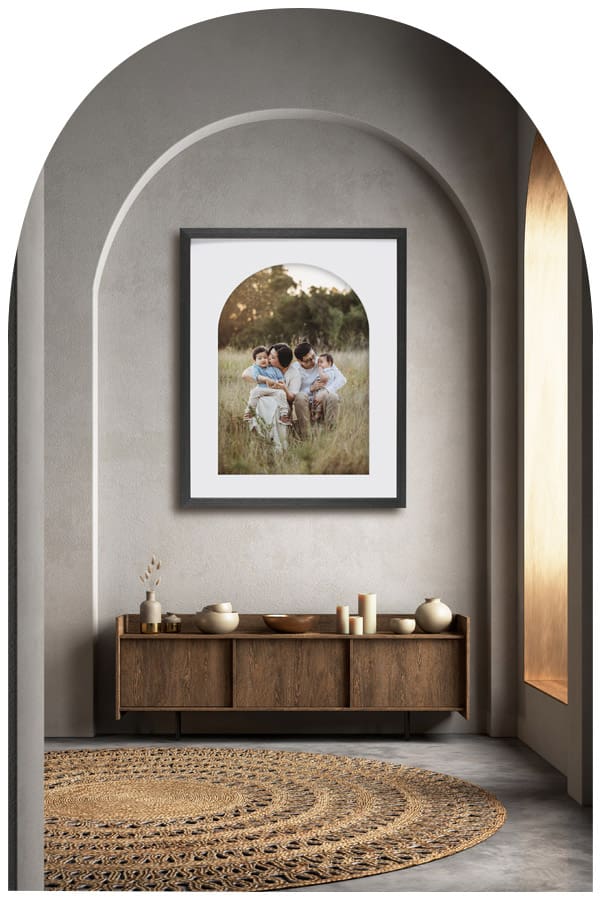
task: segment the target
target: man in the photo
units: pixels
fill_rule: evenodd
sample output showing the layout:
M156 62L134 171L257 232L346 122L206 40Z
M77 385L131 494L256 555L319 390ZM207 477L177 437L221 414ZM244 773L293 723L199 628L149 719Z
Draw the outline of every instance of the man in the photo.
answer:
M301 370L301 382L300 389L293 400L300 436L304 440L310 435L311 419L310 401L311 397L311 387L321 374L321 370L317 363L317 355L310 342L301 342L294 348L294 354ZM325 425L331 428L336 424L339 408L339 398L335 390L336 385L332 382L329 386L329 390L321 392L322 419ZM341 387L345 382L343 378L343 382L337 386Z

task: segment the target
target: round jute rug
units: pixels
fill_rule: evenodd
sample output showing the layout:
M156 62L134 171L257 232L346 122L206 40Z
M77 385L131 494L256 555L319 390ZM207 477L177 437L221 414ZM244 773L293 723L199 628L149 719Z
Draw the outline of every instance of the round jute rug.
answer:
M443 774L371 760L332 755L264 750L161 747L46 752L45 831L46 868L45 887L50 890L95 890L268 891L352 879L417 865L456 853L489 838L505 821L505 809L494 796L473 784Z

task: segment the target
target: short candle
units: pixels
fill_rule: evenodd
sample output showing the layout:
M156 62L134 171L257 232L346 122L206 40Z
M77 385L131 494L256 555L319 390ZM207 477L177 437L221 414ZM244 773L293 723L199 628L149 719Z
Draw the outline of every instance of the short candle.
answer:
M363 616L349 616L349 628L351 634L359 635L363 635Z

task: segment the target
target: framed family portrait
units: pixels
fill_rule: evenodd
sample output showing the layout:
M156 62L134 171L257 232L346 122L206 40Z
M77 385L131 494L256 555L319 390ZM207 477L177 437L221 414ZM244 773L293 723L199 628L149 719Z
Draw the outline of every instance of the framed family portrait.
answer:
M180 230L181 282L181 504L186 507L405 507L406 450L406 229L218 229L184 228Z

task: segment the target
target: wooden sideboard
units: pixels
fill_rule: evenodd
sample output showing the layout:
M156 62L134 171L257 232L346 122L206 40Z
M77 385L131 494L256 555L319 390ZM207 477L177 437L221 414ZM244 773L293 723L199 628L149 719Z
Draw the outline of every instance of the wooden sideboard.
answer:
M410 635L395 635L389 628L390 615L378 615L376 635L340 635L335 633L335 615L320 615L319 632L295 635L276 633L268 629L260 615L241 615L238 630L226 635L208 635L197 630L193 615L182 615L182 633L149 635L139 633L139 615L125 614L116 619L116 719L126 712L157 711L181 712L227 710L263 711L318 710L343 711L456 711L469 719L469 617L455 614L449 631L437 635L418 631Z

